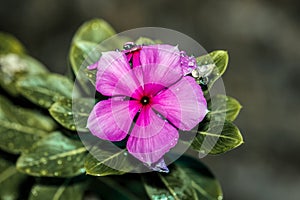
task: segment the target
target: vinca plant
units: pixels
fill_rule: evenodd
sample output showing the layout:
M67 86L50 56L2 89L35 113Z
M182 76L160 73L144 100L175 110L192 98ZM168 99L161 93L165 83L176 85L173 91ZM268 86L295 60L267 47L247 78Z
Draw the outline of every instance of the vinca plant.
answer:
M241 133L233 122L239 114L241 106L237 100L219 91L222 76L227 68L229 58L226 51L218 50L208 53L189 51L189 45L182 45L179 39L170 40L172 32L162 29L150 29L169 33L164 37L158 38L143 34L117 34L109 24L101 19L93 19L83 24L76 32L70 45L67 72L65 76L49 72L44 65L28 54L24 46L13 36L6 33L0 33L0 85L1 89L0 102L0 199L9 200L17 199L44 200L118 199L189 200L222 200L223 196L220 184L209 169L200 161L203 157L227 152L241 145L243 141Z

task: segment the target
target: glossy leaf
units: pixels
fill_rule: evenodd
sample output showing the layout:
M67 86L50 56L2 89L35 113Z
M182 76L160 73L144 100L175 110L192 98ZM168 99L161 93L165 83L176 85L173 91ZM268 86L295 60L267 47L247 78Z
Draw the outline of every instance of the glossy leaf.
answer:
M22 152L26 152L34 143L47 135L47 132L40 130L21 125L17 123L5 121L6 120L0 120L0 148L10 153L17 154L21 153Z
M83 69L85 76L94 87L95 87L96 83L96 78L97 70L93 70L85 69L84 70Z
M199 161L189 158L181 157L177 162L170 167L170 174L155 173L155 172L143 176L145 187L149 197L154 200L160 199L189 200L222 200L222 192L220 186L218 182L207 168Z
M97 48L98 44L96 43L91 42L87 41L75 41L71 47L70 54L70 62L74 72L77 76L78 71L81 69L83 69L90 65L94 63L99 59L101 55L101 51L98 51Z
M96 178L93 178L90 187L89 185L89 190L90 190L101 199L120 200L118 199L127 200L135 200L146 199L147 195L141 182L141 179L139 174L134 174L133 173L129 174L120 176L108 176Z
M198 198L196 192L192 186L192 183L190 179L182 169L176 166L172 166L174 167L170 167L170 173L168 174L156 173L154 172L150 174L143 176L143 180L145 185L145 188L151 200L162 199L187 200L197 200Z
M109 41L101 43L100 44L93 41L81 40L74 40L71 46L69 57L72 68L75 74L75 75L79 76L82 75L77 73L81 70L87 69L85 68L92 64L93 64L97 61L98 61L100 57L102 52L111 51L122 48L123 44L129 40L128 38L118 37L116 36L112 38ZM76 77L79 78L84 78L82 77Z
M10 122L14 122L25 126L42 130L49 132L53 131L56 127L56 124L51 117L45 115L38 111L33 109L29 109L21 107L12 103L6 98L5 97L0 95L0 119L2 120L6 120Z
M216 121L211 123L207 122L203 125L203 129L202 130L197 132L197 134L192 143L191 146L194 150L198 151L203 154L218 154L226 152L239 146L243 143L243 139L241 134L238 128L233 124L231 122L225 121L225 123L219 122Z
M114 30L108 23L101 19L93 19L83 24L77 31L73 38L70 50L69 57L72 69L75 75L78 82L81 86L84 92L88 94L94 94L95 91L90 89L89 80L92 78L86 68L90 65L98 61L100 57L102 52L107 51L111 51L122 48L124 43L131 40L124 37L117 36Z
M86 182L73 182L72 179L64 179L66 180L62 183L58 184L54 184L38 183L32 187L30 194L29 199L30 200L78 200L82 200L86 186Z
M93 19L91 20L86 22L82 25L81 25L77 31L74 36L73 41L89 41L95 43L99 43L104 40L115 34L115 32L113 28L105 21L101 19Z
M210 118L214 118L216 120L220 121L224 120L224 116L227 121L234 121L238 115L242 107L239 102L235 99L231 97L224 95L217 95L208 101L208 109L211 111L208 113L208 117Z
M213 64L214 66L214 67L211 73L208 77L209 83L208 81L207 87L208 85L208 89L210 89L216 80L220 78L224 73L226 70L228 63L229 57L227 52L222 50L217 50L205 55L201 56L197 58L196 57L197 63L197 65L200 66Z
M15 167L14 163L12 163L0 157L0 199L6 200L7 199L14 200L21 199L21 190L22 186L26 180L27 176L18 172Z
M55 132L44 138L38 142L30 149L28 153L23 153L19 158L17 162L17 169L22 172L33 176L56 177L70 177L75 176L81 174L85 172L84 167L84 159L86 155L86 149L79 140L71 139L59 132Z
M209 169L199 160L194 159L189 157L182 157L177 161L175 162L185 173L191 181L191 185L197 193L198 199L205 200L219 200L223 199L222 189L221 188L220 184Z
M0 54L6 54L10 53L23 54L25 53L25 49L23 45L22 45L20 41L13 36L9 34L1 32L0 33Z
M101 19L94 19L89 21L88 21L81 25L75 34L73 38L72 44L69 57L71 62L72 68L75 74L76 75L82 65L84 64L85 60L89 60L85 67L97 61L101 54L101 50L92 51L97 47L99 43L112 36L116 33L114 30L108 23Z
M90 175L96 176L119 175L126 174L124 173L135 171L138 166L138 165L134 163L139 163L139 161L138 161L129 154L126 149L120 150L122 149L117 149L99 148L98 145L101 146L101 143L96 146L94 146L90 151L94 154L88 154L88 155L86 159L85 164L86 173ZM96 158L92 155L97 155L97 158Z
M66 128L73 131L77 130L78 131L88 131L87 127L86 129L87 120L92 109L94 105L95 101L94 99L86 98L80 98L76 99L73 99L73 103L71 99L62 99L53 104L50 108L49 111L52 117L59 123Z
M18 92L15 85L17 80L21 77L27 74L34 74L43 73L47 72L47 71L46 67L32 57L25 55L19 55L11 53L10 54L0 55L0 86L9 93L14 96L15 96L19 93Z
M50 117L42 115L42 114L34 110L26 109L16 106L11 103L4 97L0 96L0 101L1 105L0 110L0 148L6 151L11 153L16 154L27 151L35 142L48 135L48 132L52 131L56 128L56 124Z
M19 92L25 97L32 102L42 107L48 108L56 101L63 98L72 98L73 84L70 80L65 77L61 75L55 74L40 74L36 75L29 75L22 78L17 82L17 87Z

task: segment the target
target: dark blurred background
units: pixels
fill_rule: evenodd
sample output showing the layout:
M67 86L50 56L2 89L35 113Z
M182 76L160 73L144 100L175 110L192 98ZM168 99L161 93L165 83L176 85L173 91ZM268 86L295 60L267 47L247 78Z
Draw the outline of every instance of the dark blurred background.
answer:
M55 0L48 1L38 0L29 0L25 1L10 0L6 1L0 0L0 30L13 34L24 43L30 54L40 60L50 68L52 72L62 73L66 72L68 50L73 35L80 24L89 19L96 17L103 18L113 25L118 32L133 28L148 26L155 26L173 29L188 35L197 41L208 51L219 49L227 49L230 54L230 64L224 78L227 94L239 99L244 107L236 123L240 128L244 136L245 144L239 148L220 156L209 156L202 160L210 167L219 179L223 187L225 199L232 200L263 200L267 199L278 200L300 200L300 160L298 155L300 143L300 103L300 5L299 1L285 0L269 0L264 1L252 0L239 1L235 0L226 1L216 0L207 1L193 0L188 1L170 0L159 1L155 0L148 1L132 0L128 1L120 0L75 0L71 1Z

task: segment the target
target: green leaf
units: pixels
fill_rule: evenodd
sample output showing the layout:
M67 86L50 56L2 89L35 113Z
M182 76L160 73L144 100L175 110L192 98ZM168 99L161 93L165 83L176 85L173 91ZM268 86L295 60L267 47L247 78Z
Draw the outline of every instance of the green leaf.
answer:
M132 171L137 169L138 168L137 164L133 164L139 162L129 154L126 149L117 149L119 148L114 149L100 148L102 145L100 142L97 146L96 144L90 151L94 154L88 154L88 155L86 159L85 164L86 173L93 176L98 176L117 175L121 175ZM96 158L92 155L97 155L97 158Z
M217 50L205 55L201 56L196 58L198 67L199 66L208 65L214 64L214 67L210 75L208 76L209 80L208 84L207 85L209 90L218 78L219 79L222 75L223 75L226 70L228 63L229 57L227 51L221 50Z
M6 54L10 53L23 54L25 53L25 49L24 47L19 40L18 40L13 36L9 34L1 32L0 33L0 54Z
M83 198L84 192L86 188L86 182L75 182L71 180L73 179L65 179L65 181L59 184L55 184L39 183L33 186L30 193L29 200L78 200L82 200Z
M0 110L0 120L6 120L9 122L13 122L26 126L37 129L43 130L49 132L53 131L56 127L56 124L51 117L47 116L36 110L32 109L27 109L16 105L11 103L8 99L3 96L0 95L0 101L1 105Z
M174 165L171 169L170 167L171 173L167 174L157 173L154 172L150 174L143 176L144 185L149 197L154 200L159 199L163 199L186 200L198 200L196 192L192 186L191 188L191 181L189 178L182 169Z
M22 78L18 80L17 85L18 91L25 97L32 102L44 108L48 108L56 101L63 98L72 98L73 84L70 80L65 77L61 75L55 74L39 74L35 75L29 75Z
M90 70L86 68L86 69L83 70L86 78L88 79L90 83L92 83L93 86L96 86L96 78L97 72L96 68L95 70Z
M87 123L87 120L91 111L94 106L95 101L94 99L86 98L80 98L76 99L73 99L73 103L71 99L62 99L53 104L50 108L49 111L52 117L59 123L66 128L70 130L75 131L75 130L83 132L84 131L89 131L86 127Z
M203 128L202 130L197 132L197 134L192 143L191 146L194 150L198 151L203 154L218 154L226 152L235 148L239 146L243 143L243 139L241 134L238 128L233 124L231 122L225 121L225 123L219 122L214 122L210 123L208 122L204 123Z
M20 199L22 185L23 185L27 178L27 176L18 172L16 169L14 164L0 157L0 199L6 200L15 200Z
M75 41L71 47L70 53L69 58L70 56L70 62L72 67L75 74L76 76L81 67L84 68L94 63L99 59L101 55L101 51L96 50L99 44L87 41Z
M160 199L189 200L199 200L197 199L206 200L222 200L222 192L220 186L218 182L207 168L199 161L189 158L181 157L176 163L170 166L170 173L166 174L158 173L154 172L143 176L144 185L149 197L154 200Z
M18 92L15 85L17 80L21 77L27 74L34 74L43 73L47 72L47 71L46 67L32 57L25 55L21 55L10 53L11 54L0 55L0 86L9 93L14 96L15 96L19 93Z
M90 94L91 92L88 85L90 76L85 76L89 73L86 71L86 67L98 61L100 57L102 52L107 51L111 51L122 48L124 43L131 40L128 38L117 36L114 30L108 23L101 19L94 19L84 23L78 30L74 36L70 50L69 57L72 69L79 83L87 94Z
M205 200L219 200L223 199L222 189L221 188L220 184L216 179L214 176L206 166L201 162L192 158L188 157L181 157L176 163L185 173L187 176L191 181L191 186L195 189L196 193L197 191L198 199Z
M82 25L81 25L77 31L74 36L73 41L77 41L81 40L88 41L95 43L99 43L115 34L117 34L116 33L112 27L105 21L101 19L93 19L91 20L86 22Z
M97 61L100 57L101 53L105 49L100 49L93 51L97 46L101 48L98 44L110 37L116 34L112 27L108 23L101 19L94 19L89 21L88 21L81 25L75 34L73 38L72 44L69 56L73 71L76 75L82 65L87 65L83 67L85 67ZM86 59L88 61L85 63Z
M47 135L47 132L40 130L21 125L17 123L5 121L6 120L0 120L0 148L7 152L15 154L19 154L21 152L26 152L34 143Z
M55 132L44 138L38 142L30 149L28 153L22 153L17 162L17 169L22 172L33 176L56 177L72 177L81 174L85 172L84 167L84 159L86 155L86 149L79 140L72 139L65 136L59 132Z
M225 120L224 119L224 118L229 121L234 121L238 115L242 107L239 102L235 99L231 97L224 95L217 95L213 97L208 101L208 109L211 111L207 114L209 118L213 118L219 121Z
M95 178L93 178L90 186L89 187L89 191L91 191L101 199L120 200L118 199L127 200L135 200L146 199L147 195L142 184L141 185L141 180L139 174L134 174L133 173L129 174L120 176L110 176Z
M11 103L4 97L0 96L0 101L1 105L0 110L0 148L10 153L16 154L27 151L35 142L48 135L48 132L52 131L56 128L56 124L50 117L42 115L42 114L34 110L26 109L16 106Z

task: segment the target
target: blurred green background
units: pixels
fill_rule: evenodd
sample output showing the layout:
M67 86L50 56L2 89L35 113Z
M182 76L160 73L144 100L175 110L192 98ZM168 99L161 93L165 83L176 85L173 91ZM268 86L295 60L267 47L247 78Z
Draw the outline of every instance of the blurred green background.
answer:
M230 57L229 67L223 79L225 83L227 94L238 99L244 107L236 123L240 127L246 143L239 148L220 156L210 156L203 159L213 171L219 179L223 187L225 199L236 200L270 199L275 200L299 200L300 178L300 156L298 155L300 143L299 123L300 117L300 36L300 1L284 0L268 0L264 1L252 0L239 1L235 0L224 1L218 0L205 1L195 0L184 1L174 0L153 0L149 1L133 0L128 1L120 0L75 0L71 1L55 0L50 1L36 0L19 1L15 0L0 0L0 30L13 34L24 43L30 54L38 59L48 66L51 71L64 74L67 67L67 56L72 36L81 23L95 17L105 18L119 32L133 28L148 26L164 27L176 30L188 35L197 41L208 51L219 49L225 49L229 51Z

